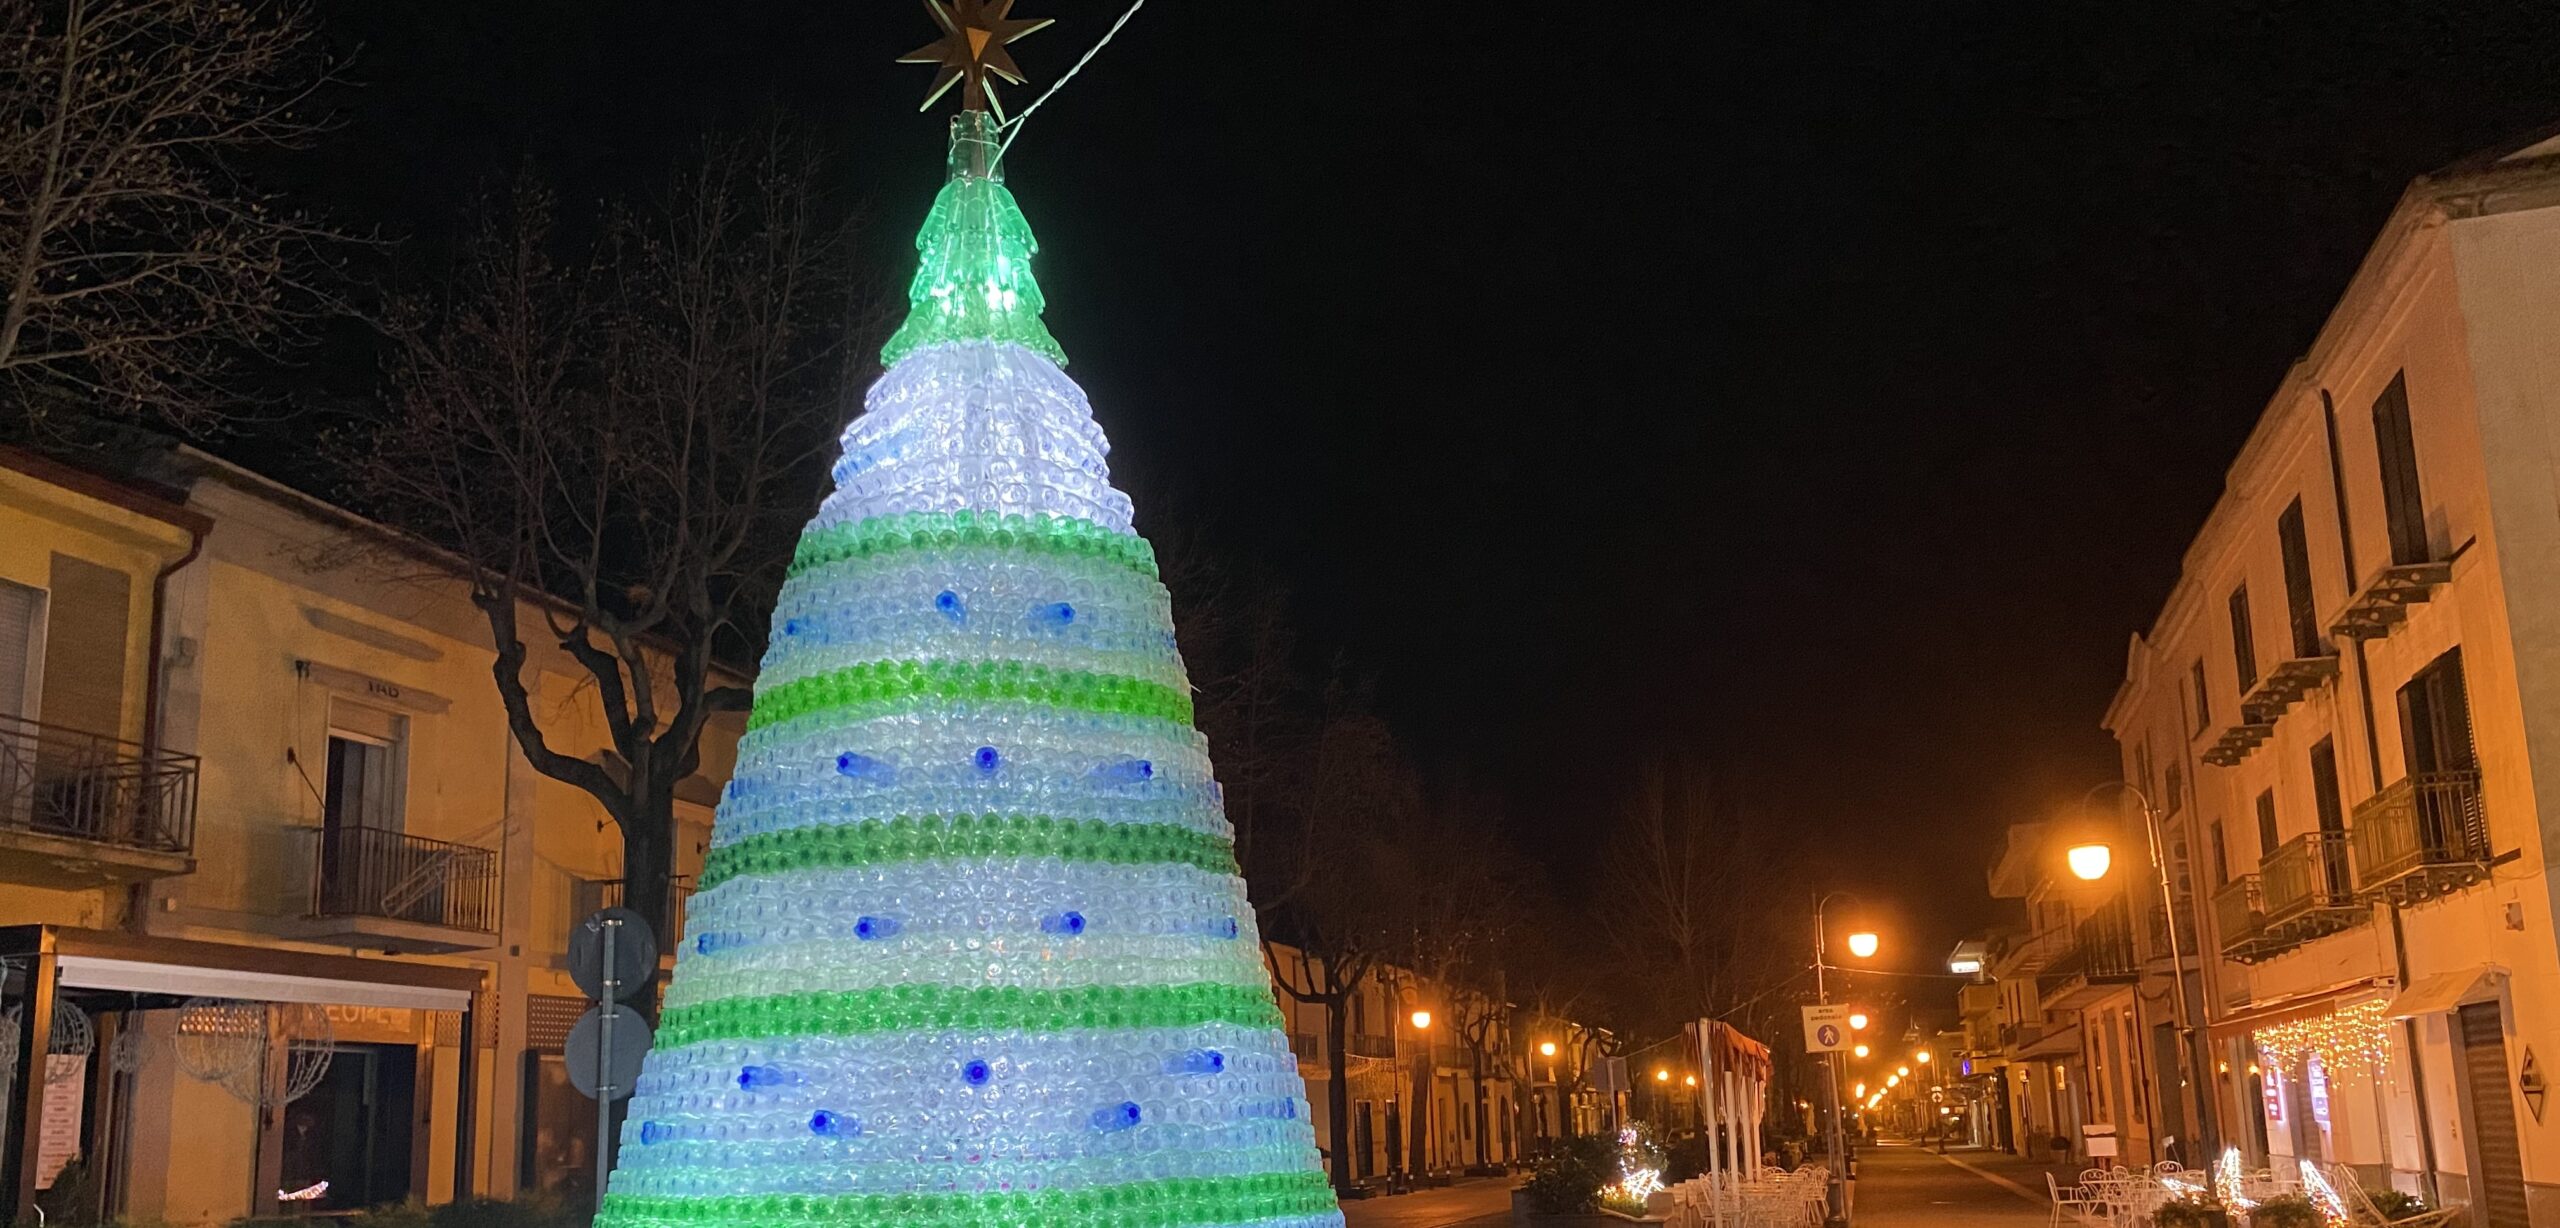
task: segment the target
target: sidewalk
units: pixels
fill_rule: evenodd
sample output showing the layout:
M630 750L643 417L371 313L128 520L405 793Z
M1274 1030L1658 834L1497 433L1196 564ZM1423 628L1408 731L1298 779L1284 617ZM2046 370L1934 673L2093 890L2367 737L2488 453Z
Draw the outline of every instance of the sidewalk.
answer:
M1860 1150L1859 1177L1852 1189L1852 1217L1858 1228L2033 1228L2050 1223L2051 1203L2043 1188L2045 1168L1996 1153L1952 1149L1944 1156L1915 1144L1888 1143Z
M1513 1177L1462 1179L1446 1187L1428 1188L1407 1194L1346 1201L1341 1204L1349 1228L1491 1228L1509 1223Z

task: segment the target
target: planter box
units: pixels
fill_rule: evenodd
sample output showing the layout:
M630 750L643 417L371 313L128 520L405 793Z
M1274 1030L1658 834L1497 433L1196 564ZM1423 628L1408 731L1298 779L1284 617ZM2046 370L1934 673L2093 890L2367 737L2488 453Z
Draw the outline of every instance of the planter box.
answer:
M1514 1190L1511 1221L1515 1228L1623 1228L1628 1224L1661 1225L1667 1222L1663 1216L1632 1217L1604 1210L1580 1214L1551 1214L1535 1211L1524 1191Z

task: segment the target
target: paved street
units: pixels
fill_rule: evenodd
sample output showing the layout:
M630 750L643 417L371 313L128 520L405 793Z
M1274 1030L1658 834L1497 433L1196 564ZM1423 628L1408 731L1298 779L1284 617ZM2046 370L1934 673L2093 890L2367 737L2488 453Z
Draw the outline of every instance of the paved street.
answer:
M1509 1223L1511 1181L1508 1177L1464 1180L1451 1186L1403 1195L1349 1201L1342 1204L1349 1228L1491 1228Z
M2007 1156L1960 1150L1945 1158L1918 1146L1888 1144L1859 1150L1853 1222L1860 1228L2041 1228L2050 1219L2041 1170Z

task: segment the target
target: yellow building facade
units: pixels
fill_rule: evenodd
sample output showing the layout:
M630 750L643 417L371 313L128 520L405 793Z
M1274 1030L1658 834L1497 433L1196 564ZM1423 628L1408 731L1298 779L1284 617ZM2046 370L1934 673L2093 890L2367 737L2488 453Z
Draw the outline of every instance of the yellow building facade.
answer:
M2560 1225L2560 1119L2543 1113L2542 1065L2560 1056L2560 909L2546 835L2560 809L2560 402L2560 139L2482 155L2410 188L2308 354L2291 370L2245 444L2159 618L2132 643L2124 682L2105 721L2122 748L2125 774L2154 799L2206 966L2193 982L2209 1050L2197 1063L2227 1141L2280 1166L2301 1158L2354 1167L2364 1180L2470 1204L2474 1225Z
M585 999L566 977L566 934L587 911L618 899L618 833L588 795L536 774L516 750L494 686L488 628L448 566L374 526L216 459L181 449L132 466L150 478L105 478L21 453L0 454L0 956L9 957L11 1021L46 1062L21 1057L6 1117L15 1197L78 1201L179 1224L218 1223L247 1214L549 1189L582 1200L593 1179L593 1104L570 1088L558 1051ZM529 668L552 744L610 762L600 713L571 665L536 647ZM737 725L707 734L703 774L679 790L678 893L698 869Z

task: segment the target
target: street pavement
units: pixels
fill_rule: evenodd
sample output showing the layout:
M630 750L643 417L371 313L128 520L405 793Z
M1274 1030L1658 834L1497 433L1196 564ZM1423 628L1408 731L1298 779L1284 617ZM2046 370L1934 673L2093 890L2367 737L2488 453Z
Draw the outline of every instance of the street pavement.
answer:
M1957 1148L1944 1158L1922 1145L1889 1143L1859 1149L1857 1155L1858 1179L1854 1186L1852 1223L1860 1228L2041 1228L2049 1222L2050 1205L2043 1189L2044 1169L1999 1153Z
M1510 1223L1512 1179L1499 1177L1462 1180L1447 1187L1421 1190L1413 1193L1347 1201L1342 1204L1348 1228L1492 1228Z

